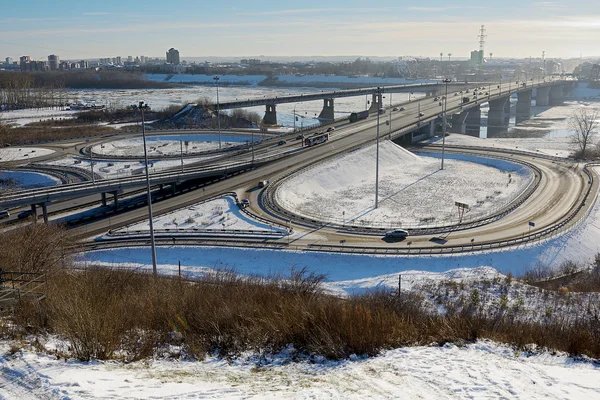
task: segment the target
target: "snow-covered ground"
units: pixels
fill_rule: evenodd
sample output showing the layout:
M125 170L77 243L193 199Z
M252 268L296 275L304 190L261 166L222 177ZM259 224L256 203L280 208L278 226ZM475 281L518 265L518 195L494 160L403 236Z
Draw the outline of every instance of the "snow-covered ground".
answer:
M200 153L219 149L219 136L210 134L212 135L199 135L147 136L147 149L149 157L157 157L173 155ZM92 149L95 154L127 157L128 156L143 156L143 141L141 137L136 138L124 139L108 142L93 146ZM251 135L246 136L242 135L221 135L221 143L223 148L241 145L251 141ZM255 135L255 141L260 140L260 135Z
M484 139L466 135L453 133L446 137L446 145L487 147L512 150L527 151L538 154L569 158L576 150L577 145L568 138L490 138ZM442 137L435 137L429 142L441 144Z
M31 159L38 157L45 156L49 155L54 153L54 150L44 148L28 147L7 147L3 148L0 148L0 163L4 162L15 161L19 161Z
M380 195L379 208L374 209L375 167L375 145L347 154L327 163L320 164L290 177L277 189L276 198L280 205L301 215L322 220L351 223L357 225L393 227L406 227L446 224L459 221L454 201L458 201L471 206L462 220L470 219L487 214L513 200L532 182L532 175L526 168L514 163L488 158L452 155L447 155L444 170L440 170L440 161L429 154L418 156L389 141L380 144Z
M94 158L93 162L94 166L93 170L95 174L99 175L103 178L115 178L141 174L144 173L145 166L143 161L98 160ZM91 162L89 158L71 157L66 157L60 159L47 162L44 164L59 166L67 166L81 169L86 171L91 172ZM170 159L168 160L149 160L149 172L152 173L160 172L169 168L181 167L181 159ZM207 156L208 157L184 158L184 166L211 158Z
M438 82L434 80L410 80L403 78L387 78L364 76L355 76L355 77L331 75L276 75L271 78L283 84L304 84L308 86L312 84L331 84L332 89L337 84L360 84L378 86L376 85L383 85L418 84L432 82ZM149 80L160 82L183 83L210 84L214 84L213 75L191 74L147 74ZM255 86L268 77L264 75L220 75L220 84L241 85L250 85Z
M0 118L5 124L23 126L29 123L52 119L73 119L79 111L69 110L47 109L24 109L20 110L4 111L0 112Z
M0 399L26 399L48 398L89 399L93 398L118 399L158 398L165 399L196 398L223 399L278 399L282 398L311 399L419 398L425 399L485 398L556 399L600 399L600 373L598 365L586 360L575 360L565 355L546 352L522 352L492 341L483 340L460 347L453 345L408 347L385 351L379 356L367 358L357 356L345 361L331 361L315 358L291 362L290 350L264 360L251 356L241 357L231 362L211 356L202 361L185 361L158 359L125 364L117 362L87 362L69 361L27 350L9 354L9 343L0 343Z
M19 170L9 171L0 170L0 180L9 180L13 183L15 187L29 189L54 186L62 183L60 179L50 175L36 172L22 171ZM0 188L6 187L0 183Z
M171 213L165 214L153 219L153 226L155 230L175 229L188 231L203 230L218 230L223 232L232 233L232 231L251 231L276 232L283 233L284 230L255 220L245 213L241 212L232 196L225 196L220 198L189 206ZM147 220L142 222L128 226L115 231L117 233L123 233L139 231L149 231L149 224Z

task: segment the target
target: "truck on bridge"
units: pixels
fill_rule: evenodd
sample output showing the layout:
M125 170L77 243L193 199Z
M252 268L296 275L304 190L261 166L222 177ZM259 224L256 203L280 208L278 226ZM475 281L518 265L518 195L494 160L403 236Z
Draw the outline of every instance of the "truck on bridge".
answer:
M364 111L356 113L358 112L354 112L350 114L349 120L351 123L354 122L368 118L369 114L369 111L367 110Z

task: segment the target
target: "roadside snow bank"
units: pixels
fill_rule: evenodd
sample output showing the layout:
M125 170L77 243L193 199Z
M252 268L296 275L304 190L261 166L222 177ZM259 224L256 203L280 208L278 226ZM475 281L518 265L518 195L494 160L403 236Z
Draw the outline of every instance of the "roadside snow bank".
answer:
M52 397L76 399L91 398L120 399L159 398L225 398L230 399L253 398L268 399L291 398L303 399L338 398L353 399L404 398L439 399L466 398L525 398L529 399L600 398L600 369L590 361L577 361L565 355L546 352L522 353L508 346L485 340L462 347L456 345L409 347L385 351L380 356L369 358L351 357L351 361L327 361L319 358L294 362L286 352L266 359L249 356L231 361L210 357L201 362L165 360L153 360L129 363L64 361L55 357L27 351L8 354L8 344L0 345L0 398L34 399Z

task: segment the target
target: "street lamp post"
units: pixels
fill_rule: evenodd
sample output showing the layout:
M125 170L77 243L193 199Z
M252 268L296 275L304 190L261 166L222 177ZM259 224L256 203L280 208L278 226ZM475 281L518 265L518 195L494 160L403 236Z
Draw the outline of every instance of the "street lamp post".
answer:
M378 209L378 200L379 178L379 146L380 114L378 109L377 111L377 118L376 141L376 182L375 191L376 189L375 198L375 208ZM377 96L379 100L381 93L381 89L379 86L377 89Z
M153 273L156 277L157 273L157 266L156 255L155 240L153 228L153 221L152 206L149 176L149 166L147 154L146 143L145 129L144 116L144 111L150 107L142 101L140 101L138 106L135 106L140 110L141 114L142 125L143 145L144 149L145 173L146 180L147 198L148 207L149 223L151 241L152 263L153 269Z
M452 81L448 78L447 78L442 81L445 83L445 94L444 103L443 124L443 138L442 149L441 168L439 169L443 170L444 168L445 146L445 141L447 125L446 121L447 119L447 105L448 87L448 83Z
M391 141L392 129L392 94L390 91L390 106L389 123L389 138Z
M252 141L251 145L252 163L252 168L254 163L255 158L254 153L254 132L252 129L251 134L251 141Z
M89 147L90 157L90 161L92 180L93 184L95 185L96 182L95 181L94 169L93 152L93 146L91 146Z
M222 146L221 139L221 135L220 116L220 112L219 93L219 85L220 77L216 76L212 79L215 80L217 89L217 108L218 128L219 144L219 148L220 150Z
M182 173L184 172L184 168L183 151L183 141L180 140L180 148L181 166L181 171Z

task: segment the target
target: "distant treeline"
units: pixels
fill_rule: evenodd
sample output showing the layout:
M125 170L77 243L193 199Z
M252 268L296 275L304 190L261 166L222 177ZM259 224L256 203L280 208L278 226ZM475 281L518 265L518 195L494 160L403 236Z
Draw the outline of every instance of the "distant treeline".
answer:
M0 110L30 108L62 107L66 104L67 99L64 87L60 82L49 83L46 85L41 85L35 81L33 76L26 74L8 72L4 73L0 73Z
M164 82L158 82L147 80L144 74L140 72L108 70L80 70L78 71L57 71L20 73L16 72L6 72L0 73L0 89L9 87L16 82L26 81L29 87L42 88L61 88L84 89L88 88L93 89L132 89L155 88L168 88L176 86L176 84Z
M146 80L145 75L139 72L111 70L82 70L78 71L55 71L32 73L30 75L34 80L36 84L42 87L46 87L54 85L60 85L65 88L82 89L88 88L97 89L132 89L155 88L166 88L175 86L171 83L157 82Z

